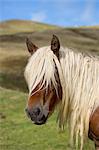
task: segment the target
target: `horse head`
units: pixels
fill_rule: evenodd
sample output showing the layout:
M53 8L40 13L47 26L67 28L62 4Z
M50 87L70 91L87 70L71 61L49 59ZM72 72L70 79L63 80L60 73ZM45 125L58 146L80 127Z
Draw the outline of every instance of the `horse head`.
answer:
M61 85L58 71L56 63L60 63L59 62L59 55L60 43L58 37L57 38L54 34L52 39L50 47L39 48L36 46L28 39L26 41L27 46L28 50L31 54L30 60L29 61L26 67L25 72L25 78L27 82L29 90L29 95L26 110L26 112L29 117L35 124L40 125L46 123L46 122L48 118L53 112L55 108L55 106L59 103L62 98L62 89ZM55 56L55 60L54 59Z

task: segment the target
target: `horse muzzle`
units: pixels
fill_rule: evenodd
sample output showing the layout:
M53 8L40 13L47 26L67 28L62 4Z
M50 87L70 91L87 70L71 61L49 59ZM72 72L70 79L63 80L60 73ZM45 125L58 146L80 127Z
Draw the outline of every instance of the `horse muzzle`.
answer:
M27 114L27 116L31 119L34 124L39 125L45 124L47 120L48 116L48 114L49 114L47 110L44 110L38 107L31 109L26 108L25 110Z

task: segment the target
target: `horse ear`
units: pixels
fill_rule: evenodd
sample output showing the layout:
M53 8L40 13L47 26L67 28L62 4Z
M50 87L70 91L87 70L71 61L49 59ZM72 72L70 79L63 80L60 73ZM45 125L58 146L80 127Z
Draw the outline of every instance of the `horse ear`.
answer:
M55 55L59 58L59 54L60 44L58 37L55 35L53 35L53 37L51 41L51 49Z
M29 53L31 53L31 55L39 48L36 46L27 38L26 41L26 43Z

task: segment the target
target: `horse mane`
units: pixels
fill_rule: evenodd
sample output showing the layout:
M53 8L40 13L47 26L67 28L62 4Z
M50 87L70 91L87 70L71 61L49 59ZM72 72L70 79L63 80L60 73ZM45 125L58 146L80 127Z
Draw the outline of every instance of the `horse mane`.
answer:
M76 146L78 146L78 138L80 135L81 143L81 148L82 150L84 140L88 137L88 134L90 117L92 113L99 104L99 59L91 54L92 53L86 53L72 50L72 49L65 48L63 51L65 56L62 56L61 60L60 58L60 62L65 80L64 79L65 88L63 88L63 96L60 114L59 119L59 123L60 127L64 127L65 122L67 121L69 125L70 129L71 137L71 142L72 144L75 140Z
M30 59L26 67L25 72L25 76L27 83L29 87L29 91L30 95L31 93L42 80L43 78L43 81L40 88L41 89L46 82L46 89L51 83L52 82L56 90L57 90L57 84L55 70L55 65L57 68L62 88L62 99L60 107L59 117L58 118L60 128L61 126L62 129L67 121L70 130L71 136L71 143L75 142L77 147L78 143L78 137L80 136L81 145L81 149L82 149L85 138L88 137L88 133L90 116L96 107L99 106L99 60L91 55L85 55L85 53L72 50L73 49L65 48L60 47L60 62L58 59L53 53L50 48L51 47L45 47L38 49L35 53Z

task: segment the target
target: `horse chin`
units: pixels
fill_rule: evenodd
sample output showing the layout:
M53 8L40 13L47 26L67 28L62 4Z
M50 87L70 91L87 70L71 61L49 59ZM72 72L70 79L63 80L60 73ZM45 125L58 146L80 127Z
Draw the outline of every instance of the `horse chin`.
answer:
M32 123L36 125L42 125L46 123L48 118L48 115L47 117L43 116L42 119L38 119L34 120L31 118Z
M35 125L43 125L47 122L46 121L44 122L34 122Z

